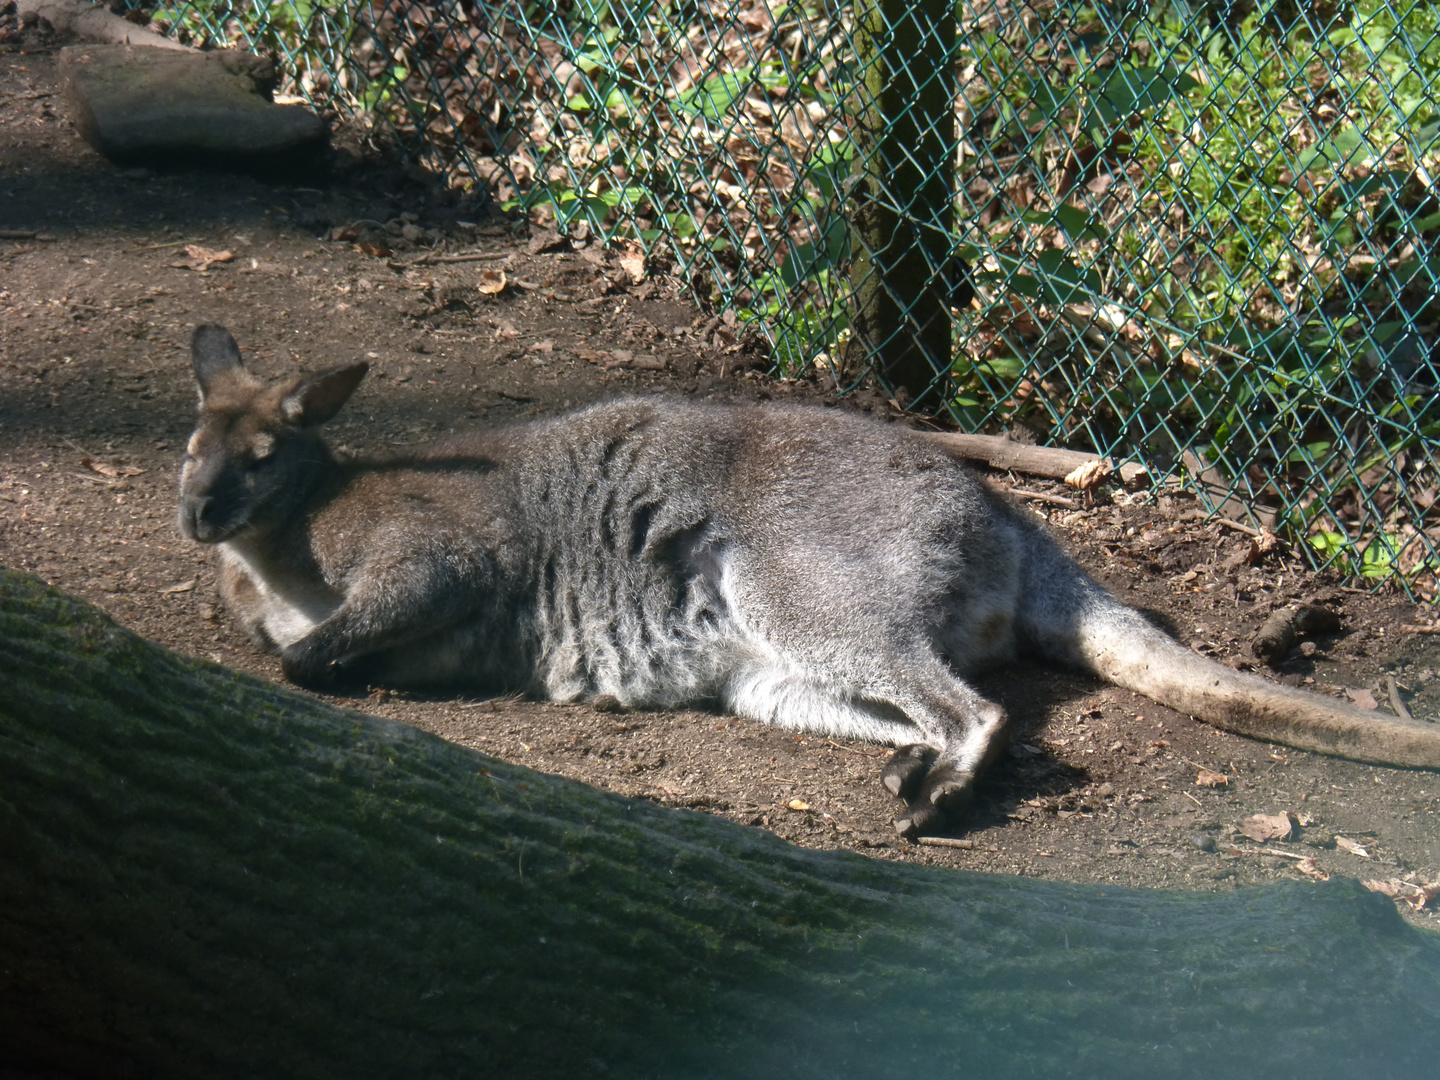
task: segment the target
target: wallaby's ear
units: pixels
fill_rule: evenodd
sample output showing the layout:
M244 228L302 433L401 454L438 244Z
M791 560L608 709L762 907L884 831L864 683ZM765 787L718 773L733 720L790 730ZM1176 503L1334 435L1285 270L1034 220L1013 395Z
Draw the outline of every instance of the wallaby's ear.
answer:
M238 345L228 330L218 325L202 325L196 329L192 339L192 366L203 398L209 395L216 380L224 374L243 371L243 363Z
M316 425L324 423L334 417L356 389L368 370L368 363L361 362L355 364L328 370L305 378L281 401L281 413L289 423L304 425Z

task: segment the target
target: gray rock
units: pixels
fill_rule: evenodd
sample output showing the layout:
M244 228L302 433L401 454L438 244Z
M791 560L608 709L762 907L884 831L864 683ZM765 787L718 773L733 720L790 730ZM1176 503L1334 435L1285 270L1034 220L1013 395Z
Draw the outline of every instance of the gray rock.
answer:
M209 166L260 172L289 171L314 167L324 159L329 133L324 121L301 105L277 105L268 99L276 82L273 64L263 58L235 50L208 53L171 51L124 45L84 45L62 49L57 62L73 121L83 137L106 157L123 166Z

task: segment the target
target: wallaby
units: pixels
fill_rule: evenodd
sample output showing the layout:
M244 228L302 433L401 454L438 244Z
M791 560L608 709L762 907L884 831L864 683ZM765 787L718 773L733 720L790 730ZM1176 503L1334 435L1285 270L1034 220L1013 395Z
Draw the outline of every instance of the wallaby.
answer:
M976 774L1004 744L1005 712L966 684L965 676L1024 653L1078 667L1225 729L1306 749L1394 765L1440 767L1440 726L1382 716L1225 668L1172 640L1089 578L1033 519L929 441L900 427L817 407L710 406L663 398L617 401L551 419L487 430L377 460L337 461L318 432L355 390L368 369L363 362L267 385L248 372L228 330L202 325L191 347L201 404L181 473L179 523L186 537L219 547L223 599L255 641L279 653L286 677L303 686L468 684L521 689L552 700L606 699L618 705L666 708L708 701L742 716L794 729L878 741L898 747L881 772L884 785L908 804L895 823L907 837L940 828L966 805Z

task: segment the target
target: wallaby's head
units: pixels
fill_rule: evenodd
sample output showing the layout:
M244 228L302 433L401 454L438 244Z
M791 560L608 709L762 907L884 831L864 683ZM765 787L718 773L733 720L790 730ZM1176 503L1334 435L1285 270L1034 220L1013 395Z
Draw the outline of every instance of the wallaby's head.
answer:
M188 444L181 472L179 526L189 539L212 544L282 524L303 505L319 476L333 461L317 430L339 411L369 369L364 362L266 384L245 369L235 338L221 326L200 326L192 339L192 363L200 394L198 425Z

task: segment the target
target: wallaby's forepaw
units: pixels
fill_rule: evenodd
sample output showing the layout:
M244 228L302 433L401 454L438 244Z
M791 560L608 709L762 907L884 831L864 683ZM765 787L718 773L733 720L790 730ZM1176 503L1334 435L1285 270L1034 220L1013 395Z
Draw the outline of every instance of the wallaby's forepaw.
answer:
M281 651L282 673L286 679L299 686L313 691L332 694L342 690L359 688L363 689L364 683L351 666L317 656L303 640Z
M909 807L893 821L898 833L907 839L942 831L962 817L972 801L974 792L974 770L960 768L942 760L925 770L935 753L927 748L909 746L898 749L882 775L882 781L889 790L903 798L909 796ZM907 765L919 758L918 750L926 750L930 756L906 773L898 791L891 784L892 777L900 772L899 768L892 770L901 754L906 754Z

